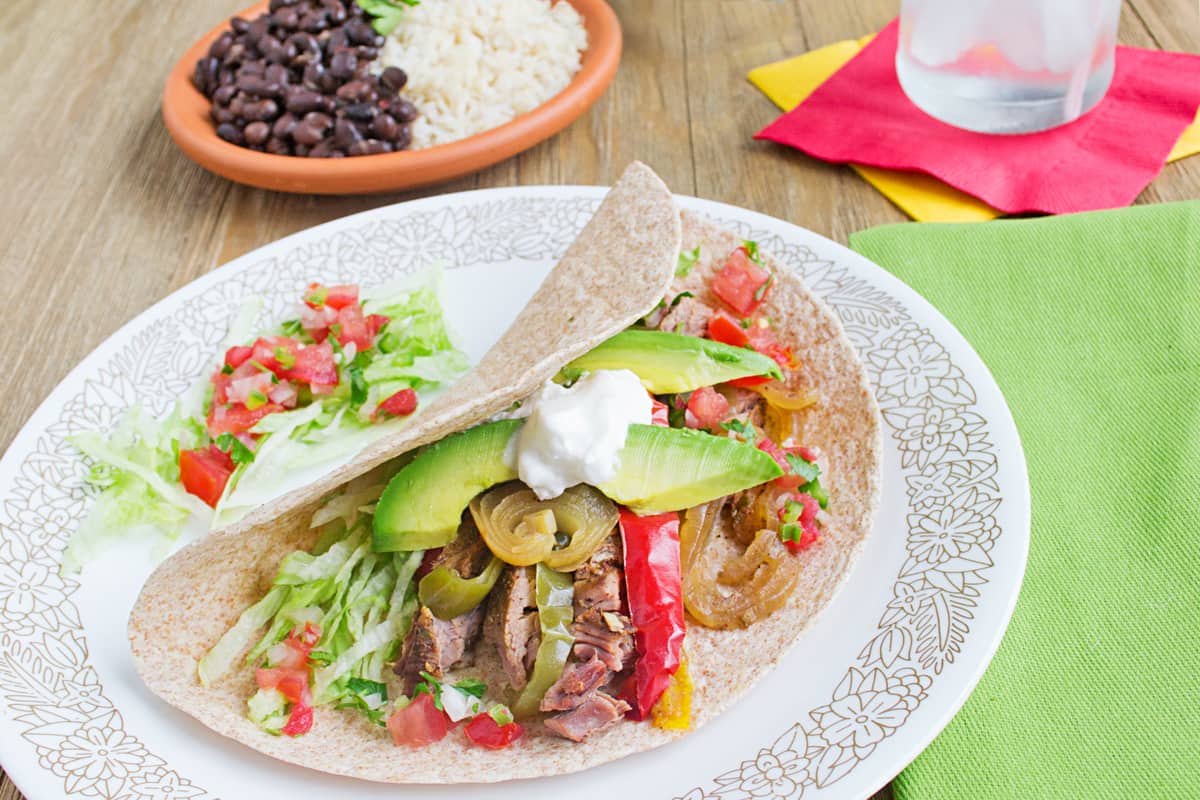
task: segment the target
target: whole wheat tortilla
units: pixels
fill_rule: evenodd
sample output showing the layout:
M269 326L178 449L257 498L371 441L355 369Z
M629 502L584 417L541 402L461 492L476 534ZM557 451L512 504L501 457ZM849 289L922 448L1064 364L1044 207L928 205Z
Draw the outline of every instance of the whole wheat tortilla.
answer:
M205 691L196 684L195 664L247 606L260 598L286 552L313 544L306 516L293 513L259 527L252 535L214 535L180 552L157 570L143 590L130 619L129 634L137 669L151 690L213 730L281 760L330 773L393 783L487 782L569 773L659 746L685 734L656 729L648 723L623 722L578 744L551 736L538 723L527 727L527 735L509 750L499 752L470 747L458 732L420 751L394 747L386 733L357 713L318 709L312 732L296 739L266 735L245 717L245 703L256 687L250 669L238 669ZM692 704L693 729L710 721L779 661L845 578L871 527L878 500L881 450L879 416L866 376L835 315L791 274L773 263L778 279L763 310L779 323L779 336L802 358L801 377L819 389L824 400L810 415L804 442L823 450L824 484L830 493L830 516L818 545L805 552L803 577L788 606L772 616L740 631L715 631L691 624L685 645L695 686ZM737 237L695 216L684 213L682 247L688 250L701 245L700 259L690 276L677 280L673 291L689 290L711 303L706 281L740 242ZM569 329L571 313L604 319L611 313L603 295L572 294L570 303L552 323ZM498 676L494 655L480 643L479 663L468 673ZM541 335L575 343L541 317L526 322L539 325L539 335L527 338L531 348ZM579 352L574 347L536 361L550 373ZM642 281L624 264L602 263L620 271L598 280ZM527 393L537 381L525 381L505 398ZM495 359L495 368L503 375L503 360ZM508 364L526 363L515 353ZM593 315L592 304L605 311Z

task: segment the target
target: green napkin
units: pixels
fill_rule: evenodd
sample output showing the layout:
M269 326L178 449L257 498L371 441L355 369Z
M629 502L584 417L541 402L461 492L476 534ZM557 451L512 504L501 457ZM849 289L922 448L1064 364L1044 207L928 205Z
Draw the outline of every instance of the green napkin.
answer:
M943 225L908 223L872 229L852 236L850 246L896 274L939 308L969 340L992 371L1012 409L1027 456L1032 495L1032 538L1027 574L1011 625L992 664L959 715L893 783L896 800L1072 798L1188 798L1200 796L1200 201L1038 219Z

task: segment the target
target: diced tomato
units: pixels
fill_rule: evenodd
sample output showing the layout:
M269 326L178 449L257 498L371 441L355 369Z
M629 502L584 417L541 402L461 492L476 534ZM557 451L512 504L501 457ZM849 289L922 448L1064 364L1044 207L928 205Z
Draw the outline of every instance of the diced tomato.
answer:
M418 403L418 398L415 391L409 387L398 391L381 402L372 416L377 420L382 414L391 417L406 416L411 414L416 410Z
M343 347L353 343L359 352L367 350L372 346L374 337L363 314L361 306L355 304L342 307L338 312L337 319L334 324L337 330L336 338Z
M335 386L338 382L338 372L332 347L327 341L299 349L295 354L295 364L286 373L285 377L315 386Z
M669 427L669 409L667 405L652 397L652 407L651 424L665 427Z
M179 457L180 480L187 492L197 497L210 506L215 507L223 493L234 466L229 455L221 451L214 444L209 447L191 450L180 450Z
M764 325L756 321L747 331L751 347L757 351L772 358L784 370L795 369L797 365L791 350L777 341L773 329L768 325Z
M505 749L522 736L523 728L520 724L514 721L500 726L488 712L482 712L477 715L465 726L464 731L468 739L474 744L493 750Z
M289 337L283 336L271 336L257 338L252 347L252 355L253 361L270 371L278 377L283 379L301 346L299 342Z
M358 304L359 296L359 288L355 285L336 285L327 287L327 293L325 299L325 304L335 309L341 309L349 306Z
M308 733L311 729L313 722L313 707L306 703L296 703L291 710L288 720L281 730L282 734L294 737Z
M757 443L757 447L772 457L786 473L790 468L783 449L767 436L763 436Z
M448 718L444 712L435 707L433 696L425 692L418 695L402 709L395 711L388 719L387 726L395 744L418 748L440 741L447 733L450 727Z
M260 420L269 414L284 410L282 405L272 403L268 403L255 409L251 410L240 404L230 405L219 405L214 402L207 421L208 432L214 439L225 433L232 433L236 434L248 431Z
M805 446L796 447L796 452L799 456L807 461L812 462L818 461L820 456L818 450Z
M687 411L691 413L688 419L688 427L703 428L707 429L716 427L729 413L730 407L728 401L712 387L702 387L692 392L688 402Z
M379 331L391 321L389 316L377 314L367 315L366 321L372 338L378 335Z
M277 689L289 702L307 704L311 704L311 694L309 688L309 677L307 669L299 668L272 667L256 669L255 676L259 688L266 690Z
M253 347L240 345L231 347L226 351L224 363L235 369L251 358L253 351Z
M306 659L319 642L321 635L320 627L312 622L307 622L302 626L298 626L285 638L284 643L291 648L302 654Z
M741 322L724 310L718 310L708 322L707 333L709 339L738 347L743 347L749 344L750 340L746 329L742 326Z
M769 289L772 277L770 272L752 261L746 248L740 247L731 253L723 267L712 280L710 285L715 295L740 316L750 316L764 300Z

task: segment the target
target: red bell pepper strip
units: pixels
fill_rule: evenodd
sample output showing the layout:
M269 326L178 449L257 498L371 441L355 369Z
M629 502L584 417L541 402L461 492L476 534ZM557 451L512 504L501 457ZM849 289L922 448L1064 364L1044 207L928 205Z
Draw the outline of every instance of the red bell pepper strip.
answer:
M631 618L636 630L635 640L638 657L632 679L626 685L631 708L627 715L636 720L644 719L667 687L672 674L679 668L685 632L682 592L678 513L673 512L641 517L621 507L619 521L624 546L626 586Z

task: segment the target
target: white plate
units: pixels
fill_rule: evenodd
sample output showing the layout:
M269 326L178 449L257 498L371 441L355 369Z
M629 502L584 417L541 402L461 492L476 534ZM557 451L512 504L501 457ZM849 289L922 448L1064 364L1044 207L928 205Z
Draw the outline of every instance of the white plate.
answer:
M915 292L869 261L800 227L735 207L683 197L680 202L740 231L796 270L841 316L871 373L885 421L884 491L875 531L845 587L779 666L719 720L679 743L571 776L478 787L396 787L338 778L282 764L223 739L150 695L135 675L124 634L128 610L153 565L142 551L130 548L91 565L79 581L59 577L60 550L89 503L81 461L64 437L83 430L110 427L124 407L138 400L159 414L196 378L243 296L261 295L273 314L282 315L309 280L370 285L439 260L446 264L450 315L475 359L500 333L595 209L605 190L591 187L530 187L439 196L362 213L299 233L250 253L183 288L123 327L66 377L31 418L0 462L0 761L29 797L248 798L311 796L347 798L665 798L864 797L887 782L937 734L965 700L999 643L1022 582L1029 536L1029 494L1024 460L1012 418L989 372L960 334Z

